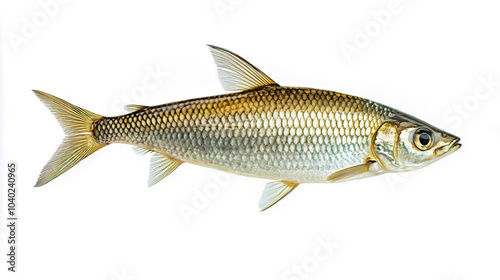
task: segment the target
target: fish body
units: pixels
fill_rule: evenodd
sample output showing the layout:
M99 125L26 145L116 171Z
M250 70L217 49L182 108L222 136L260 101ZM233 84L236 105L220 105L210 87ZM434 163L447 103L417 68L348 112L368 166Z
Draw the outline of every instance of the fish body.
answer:
M336 92L318 89L280 86L261 71L239 56L224 49L209 46L219 70L219 77L224 88L235 93L188 100L155 106L130 105L126 107L131 113L115 117L104 117L73 105L63 100L40 91L34 92L49 107L61 124L67 135L64 141L41 173L37 186L43 185L58 176L95 151L112 143L132 144L141 153L152 153L149 181L150 187L171 173L180 165L186 162L241 175L275 180L266 186L259 205L264 210L273 205L302 183L315 183L338 182L368 177L388 172L402 172L421 168L457 150L460 146L458 138L416 118L392 108L366 99Z
M143 108L127 115L111 118L104 118L96 123L93 132L96 142L102 144L121 143L134 145L145 149L162 153L176 160L204 166L241 175L277 180L286 180L299 183L314 182L328 182L327 178L332 172L363 163L371 157L370 144L372 136L383 121L388 118L391 109L365 99L335 92L314 89L276 86L272 85L237 93L190 100L157 106Z

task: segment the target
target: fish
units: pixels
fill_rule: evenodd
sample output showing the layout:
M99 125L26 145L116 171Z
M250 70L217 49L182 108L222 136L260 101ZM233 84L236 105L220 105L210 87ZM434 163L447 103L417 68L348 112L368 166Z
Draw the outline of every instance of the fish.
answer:
M42 91L34 90L35 94L55 116L65 133L65 138L41 172L35 187L39 187L56 178L99 149L114 143L130 144L138 154L151 153L148 185L153 186L173 172L184 162L240 175L271 180L265 186L258 205L262 211L268 209L293 191L301 183L336 183L375 176L380 174L413 171L424 167L455 152L461 147L460 138L394 108L363 98L333 91L310 88L281 86L259 69L235 53L220 47L208 45L216 65L218 76L222 86L227 93L152 106L134 104L125 106L128 114L111 117L105 117L74 105Z

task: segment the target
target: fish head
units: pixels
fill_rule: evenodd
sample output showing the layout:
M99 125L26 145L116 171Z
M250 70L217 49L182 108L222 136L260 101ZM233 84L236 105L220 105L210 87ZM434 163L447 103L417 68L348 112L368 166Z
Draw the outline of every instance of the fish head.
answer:
M400 113L392 116L381 125L373 136L371 145L372 153L381 166L388 172L399 172L415 170L426 166L458 150L461 146L459 137L450 134L416 118Z

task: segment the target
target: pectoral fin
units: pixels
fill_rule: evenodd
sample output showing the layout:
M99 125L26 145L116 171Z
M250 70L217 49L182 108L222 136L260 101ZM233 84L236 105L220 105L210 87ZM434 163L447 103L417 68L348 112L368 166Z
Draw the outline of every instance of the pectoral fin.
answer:
M366 163L346 168L335 172L331 174L327 177L327 180L333 182L347 181L363 174L369 171L370 167L376 161L367 161Z
M266 184L265 188L261 196L259 203L259 208L263 211L269 208L275 204L287 195L296 188L300 184L286 181L274 181Z
M151 158L149 175L148 182L148 186L150 187L154 185L170 174L178 168L183 162L176 160L170 158L165 155L155 152L154 151Z

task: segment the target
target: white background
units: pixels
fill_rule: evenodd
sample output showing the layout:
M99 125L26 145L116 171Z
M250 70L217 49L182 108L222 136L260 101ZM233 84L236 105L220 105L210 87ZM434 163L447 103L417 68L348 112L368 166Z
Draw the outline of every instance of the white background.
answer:
M500 123L498 116L500 85L486 89L480 79L500 80L499 6L493 1L398 1L393 11L389 0L365 1L235 1L70 1L50 7L50 16L43 6L49 1L2 1L2 37L2 175L9 160L18 163L18 273L6 272L6 220L2 219L0 275L2 279L331 279L437 279L441 280L500 279L500 185L498 181ZM241 177L186 164L153 188L147 188L148 156L138 156L126 145L113 145L100 150L57 179L40 188L33 188L39 173L64 136L55 119L30 90L40 89L102 115L124 114L122 107L128 102L151 105L222 93L206 43L217 45L238 53L283 85L323 88L365 97L410 113L462 138L463 147L458 152L423 169L403 176L384 176L339 184L304 184L268 211L259 212L257 203L266 180ZM151 69L169 73L143 94L137 92ZM321 245L326 239L336 244L329 254ZM358 52L346 56L341 48L350 45ZM391 18L377 24L376 15L389 13ZM185 216L180 208L196 210L196 214ZM4 189L0 201L2 212L6 210ZM203 202L199 196L208 191L212 197ZM359 32L370 32L364 43ZM31 22L36 29L25 32ZM300 268L304 274L293 274Z

